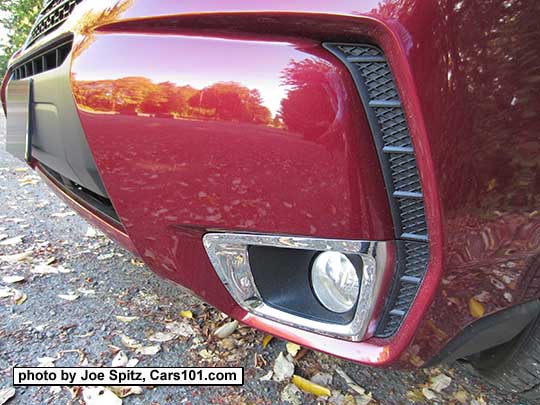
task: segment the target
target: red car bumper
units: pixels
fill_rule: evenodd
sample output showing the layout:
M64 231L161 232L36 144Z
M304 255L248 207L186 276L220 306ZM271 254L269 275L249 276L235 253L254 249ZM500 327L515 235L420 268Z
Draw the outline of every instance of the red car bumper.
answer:
M538 151L539 140L530 133L540 119L508 94L484 88L489 79L463 66L481 69L496 57L476 52L478 44L469 42L479 28L470 21L497 21L505 10L455 6L449 12L428 1L379 5L354 2L299 2L285 7L266 0L253 5L245 2L161 2L139 0L111 3L98 9L83 2L65 26L75 34L70 61L71 87L80 121L98 171L122 225L113 223L86 204L66 196L74 208L144 260L153 271L188 288L214 306L245 323L301 345L369 365L420 366L438 354L453 337L478 318L538 297L534 260L540 249L540 216L536 210L540 184L528 177L526 196L516 196L522 186L512 181L512 173L500 169L501 163L526 176L536 164L530 150ZM397 332L385 337L372 336L358 343L295 328L247 312L233 299L217 275L201 240L206 233L232 232L304 236L316 238L383 241L399 239L368 117L346 64L322 47L321 43L377 44L390 66L406 117L420 179L428 234L429 263L413 301ZM498 60L493 74L506 84L516 80L504 59ZM503 110L509 122L519 122L520 137L500 120ZM527 36L528 24L512 27L515 36ZM536 62L527 59L518 66L525 72ZM397 281L386 278L384 291L389 291ZM472 97L471 86L485 95ZM513 143L512 152L499 145Z

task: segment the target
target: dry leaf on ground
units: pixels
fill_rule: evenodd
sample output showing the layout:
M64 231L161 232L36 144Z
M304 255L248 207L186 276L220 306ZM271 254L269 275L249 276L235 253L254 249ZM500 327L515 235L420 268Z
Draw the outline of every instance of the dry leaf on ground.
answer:
M298 387L297 387L293 384L288 384L283 390L281 394L281 401L289 403L293 405L299 405L303 404L302 395L302 393Z
M64 300L70 301L74 301L78 299L79 297L80 296L73 293L69 292L71 293L65 294L59 294L58 297Z
M23 276L13 275L15 276L5 276L2 278L2 282L11 284L21 282L25 280L25 277Z
M108 387L112 392L120 398L124 398L129 396L132 395L139 395L143 393L143 388L139 386L110 386L112 387Z
M121 405L123 401L116 394L110 390L104 387L85 387L83 390L83 399L87 405Z
M113 359L111 363L112 368L113 367L123 367L127 365L128 361L128 357L123 351L119 351Z
M193 314L192 311L186 310L180 312L180 316L184 318L191 319L193 318Z
M15 388L11 387L7 388L0 389L0 405L2 405L6 403L8 401L15 396L16 392Z
M42 357L36 359L39 367L55 367L54 362L58 360L58 358L48 357Z
M452 379L446 375L442 373L438 375L430 378L430 388L435 391L440 393L442 391L448 387L451 383Z
M0 256L0 262L4 262L13 263L22 261L26 261L30 259L31 259L33 251L27 251L25 252L19 253L11 255L6 255Z
M140 347L135 350L136 353L142 355L154 355L158 353L161 349L161 346L159 345L154 345L152 346L148 346Z
M172 322L165 325L166 329L167 329L172 333L177 336L190 337L195 335L196 334L191 325L188 324L183 322Z
M426 387L425 386L422 390L422 393L424 397L430 401L435 400L433 399L437 398L437 394L435 392L430 389Z
M291 356L295 357L300 350L301 348L300 346L294 343L288 342L287 341L286 347L287 351Z
M372 393L368 392L363 388L359 385L339 367L336 367L336 372L344 379L348 386L351 390L358 394L356 397L357 404L360 400L360 402L368 403L373 400Z
M126 323L129 323L135 320L139 319L139 317L137 316L122 316L118 315L114 317L119 321Z
M238 321L234 321L230 322L223 325L217 329L214 333L215 336L221 339L225 338L229 336L233 333L235 332L238 327Z
M302 390L302 391L310 393L317 396L323 396L328 397L331 395L331 391L327 388L321 385L312 382L297 375L293 375L292 379L292 383Z
M161 332L157 332L153 334L147 339L153 342L158 342L162 343L163 342L167 342L173 340L176 336L174 333L170 332L164 332L166 333Z
M27 299L27 295L23 292L19 290L14 290L13 300L15 304L20 305L24 303Z
M123 334L121 336L120 334L122 344L127 347L133 349L141 348L142 346L142 344L136 340L127 336Z
M281 352L275 361L273 368L274 375L273 376L273 380L279 382L287 380L293 376L294 372L294 365L292 359L288 354L286 358Z
M15 294L15 290L12 289L12 288L5 286L0 286L0 298L6 298L11 297Z
M269 335L265 335L263 339L262 344L263 349L266 348L273 338L273 336Z
M1 241L0 244L1 245L5 246L10 245L15 245L23 242L23 236L17 236Z

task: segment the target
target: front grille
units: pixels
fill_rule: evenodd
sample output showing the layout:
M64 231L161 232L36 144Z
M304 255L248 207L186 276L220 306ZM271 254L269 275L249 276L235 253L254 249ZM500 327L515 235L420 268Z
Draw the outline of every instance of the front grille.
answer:
M17 80L24 79L55 68L62 64L70 53L72 46L72 38L50 47L45 50L27 57L22 63L17 64L13 70L12 76L13 80Z
M359 91L374 139L388 194L398 247L398 261L391 291L386 301L385 307L376 332L376 336L388 337L396 333L416 296L427 269L429 256L428 233L421 182L417 166L416 158L405 115L392 72L383 52L377 47L365 44L332 44L328 43L323 45L344 63L351 73Z
M76 5L82 2L82 0L53 0L46 3L44 7L38 16L36 21L30 33L26 43L27 48L41 37L46 35L58 28L69 16L73 11Z

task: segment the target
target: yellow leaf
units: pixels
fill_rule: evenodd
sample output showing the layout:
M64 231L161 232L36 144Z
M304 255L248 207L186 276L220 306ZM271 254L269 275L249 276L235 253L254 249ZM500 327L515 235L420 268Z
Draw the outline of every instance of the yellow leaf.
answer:
M266 335L263 339L262 344L263 349L267 347L270 342L273 338L274 337L270 335Z
M188 310L185 310L180 312L180 316L184 317L182 318L193 319L193 314L192 312Z
M288 342L286 345L287 352L292 356L295 357L298 352L300 351L301 347L298 345L294 343Z
M310 393L317 396L324 396L328 397L331 396L331 391L327 388L320 385L314 383L297 375L293 375L292 379L292 383L300 389L305 392Z
M479 318L483 316L485 312L485 309L483 305L478 301L474 298L469 299L469 310L472 316L476 318Z

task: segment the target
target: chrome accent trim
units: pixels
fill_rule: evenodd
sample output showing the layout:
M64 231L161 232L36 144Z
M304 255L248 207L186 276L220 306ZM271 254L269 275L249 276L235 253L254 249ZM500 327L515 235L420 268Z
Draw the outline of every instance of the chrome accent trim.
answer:
M249 313L284 324L317 333L341 338L353 341L359 341L368 337L367 331L375 309L387 263L387 248L391 241L365 241L328 239L272 235L223 233L210 233L203 236L203 243L212 264L221 281L238 304ZM255 284L249 263L248 246L264 246L321 251L330 250L359 255L363 262L361 286L356 311L351 322L345 325L315 321L271 307L264 302Z

